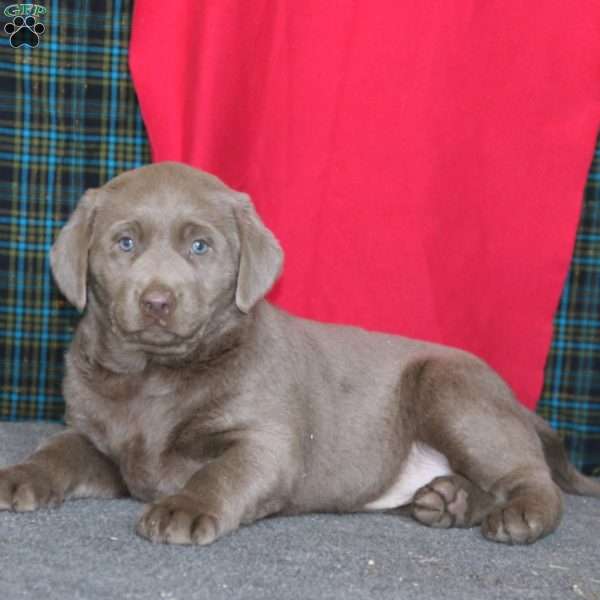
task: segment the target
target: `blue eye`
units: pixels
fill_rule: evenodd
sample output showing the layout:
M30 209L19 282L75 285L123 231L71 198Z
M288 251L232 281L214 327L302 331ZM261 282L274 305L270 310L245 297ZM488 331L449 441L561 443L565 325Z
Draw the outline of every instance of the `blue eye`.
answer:
M133 250L135 246L135 244L132 238L125 236L121 238L120 238L118 242L119 247L122 251L127 252L129 252Z
M204 254L208 251L209 247L205 240L201 239L193 241L191 246L191 250L193 254L200 255Z

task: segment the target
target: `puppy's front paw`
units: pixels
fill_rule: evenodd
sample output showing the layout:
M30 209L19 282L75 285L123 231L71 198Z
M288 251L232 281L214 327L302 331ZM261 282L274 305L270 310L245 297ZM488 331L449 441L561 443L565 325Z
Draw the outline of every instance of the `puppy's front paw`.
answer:
M19 512L33 511L40 508L60 505L63 500L62 496L54 490L50 479L39 466L31 464L22 464L0 470L0 511L5 510Z
M136 527L136 532L141 536L153 542L177 544L192 544L207 545L216 539L219 533L217 518L203 511L198 500L185 494L176 494L178 495L167 496L154 503L147 505Z

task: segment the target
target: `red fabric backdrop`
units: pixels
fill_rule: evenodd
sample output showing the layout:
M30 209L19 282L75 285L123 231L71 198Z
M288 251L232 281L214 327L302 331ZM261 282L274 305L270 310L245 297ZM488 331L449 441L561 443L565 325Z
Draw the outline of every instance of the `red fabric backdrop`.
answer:
M600 119L600 4L595 0L526 2L450 0L446 2L392 1L179 0L170 3L136 0L129 60L156 162L174 158L216 173L233 187L250 192L266 223L275 231L287 254L284 276L269 298L298 315L399 333L459 346L483 356L512 384L522 402L533 408L540 392L555 310L568 269L586 176Z

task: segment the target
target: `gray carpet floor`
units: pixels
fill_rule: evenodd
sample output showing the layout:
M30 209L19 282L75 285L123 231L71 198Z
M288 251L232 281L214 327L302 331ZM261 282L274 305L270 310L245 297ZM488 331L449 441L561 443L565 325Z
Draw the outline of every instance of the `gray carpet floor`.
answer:
M143 506L132 500L79 500L65 503L61 508L24 514L0 513L0 596L1 600L108 599L206 600L237 599L409 599L479 600L486 599L575 599L600 600L600 500L568 497L562 525L556 533L529 547L510 547L485 541L477 530L432 530L402 517L380 514L320 515L268 519L230 535L207 547L154 545L136 536L132 529ZM52 425L0 423L0 466L20 461L45 437L58 428Z

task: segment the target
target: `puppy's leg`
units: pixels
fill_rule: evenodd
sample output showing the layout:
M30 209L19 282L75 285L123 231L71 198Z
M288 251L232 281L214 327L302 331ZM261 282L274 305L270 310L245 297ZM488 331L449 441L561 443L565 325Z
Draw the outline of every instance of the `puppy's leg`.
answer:
M115 465L105 456L99 452L87 438L72 430L67 430L52 437L24 462L10 467L0 469L0 510L10 510L19 512L30 511L49 506L57 506L70 497L115 497L127 495L127 490Z
M465 481L439 482L434 486L439 497L424 493L419 498L421 505L452 501L455 493L459 503L466 501L465 524L475 524L482 520L482 532L487 539L508 543L530 543L554 530L560 521L562 510L562 496L550 473L539 437L524 408L518 405L505 383L481 361L467 355L428 359L412 366L407 375L412 384L417 439L428 444L446 456L454 473L462 476ZM440 522L446 524L451 518L441 515ZM450 517L460 520L460 509ZM425 514L422 505L415 516Z
M481 489L465 478L456 474L438 477L417 491L411 504L411 514L418 521L426 525L439 528L458 527L470 527L481 524L485 516L490 513L496 503L493 495Z
M282 468L283 456L276 456L272 448L266 448L243 442L227 449L222 456L199 469L189 480L180 493L164 497L146 507L136 527L137 534L154 542L182 544L208 544L227 533L239 527L240 523L248 523L279 510L289 484L290 473Z

